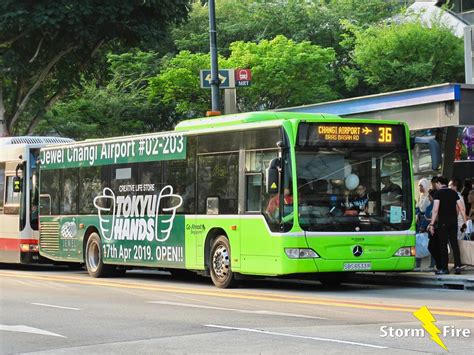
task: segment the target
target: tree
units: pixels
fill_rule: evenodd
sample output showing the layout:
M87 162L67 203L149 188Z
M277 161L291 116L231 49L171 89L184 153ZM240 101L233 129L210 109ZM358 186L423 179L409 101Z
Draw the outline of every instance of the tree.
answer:
M95 137L102 137L117 136L125 134L134 134L171 129L177 117L173 112L156 100L149 100L148 77L156 75L158 71L160 59L157 53L136 51L120 54L107 54L108 79L106 84L99 84L100 79L82 79L80 83L72 87L69 94L55 104L46 114L35 130L38 134L57 134L80 140Z
M334 74L332 67L335 57L334 51L330 48L323 48L313 45L307 41L297 43L282 36L278 36L271 41L263 40L258 44L250 42L235 42L230 46L231 54L229 58L219 57L220 68L250 68L252 72L252 86L247 88L239 88L237 94L240 111L263 110L311 103L333 99L337 97L337 93L333 90ZM210 92L200 88L199 77L199 70L209 66L209 54L193 54L188 51L182 51L175 57L165 64L162 72L157 77L150 79L151 91L151 97L156 97L165 104L169 105L185 117L200 117L210 106Z
M333 47L337 56L333 68L336 76L335 87L341 97L353 96L355 92L348 89L344 82L343 75L340 69L350 62L349 54L352 48L340 45L347 23L361 28L365 28L400 12L405 2L398 0L366 0L362 1L346 0L319 0L315 1L297 0L267 0L263 1L245 0L216 0L216 20L218 36L217 41L219 54L228 57L231 51L230 47L231 43L238 41L258 43L263 40L271 40L277 36L282 35L296 42L309 41L324 48ZM178 50L187 50L193 53L207 53L209 49L208 7L205 1L195 1L190 12L189 21L175 26L171 34Z
M263 40L258 44L250 42L236 42L231 45L231 54L228 65L232 68L250 68L252 72L252 87L238 89L238 103L242 111L261 110L273 109L321 102L338 98L338 93L334 90L335 78L333 67L335 59L335 51L331 48L322 48L307 41L297 43L281 35L271 40Z
M182 51L174 57L164 58L162 71L155 77L150 78L150 98L155 99L172 108L183 118L189 118L200 117L211 107L210 100L210 90L200 89L200 70L209 68L210 59L210 55L199 53L193 54L188 51ZM220 68L224 68L226 64L225 58L219 56L219 62Z
M307 40L314 44L324 47L333 47L338 51L340 36L344 31L341 20L345 20L357 25L374 23L396 13L401 7L402 3L398 0L366 0L362 1L346 0L333 1L329 0L310 1L302 0L268 0L264 1L244 0L216 0L216 18L219 52L225 56L230 56L230 44L236 41L251 42L258 42L265 39L270 40L278 35L282 35L297 42ZM178 51L187 50L196 53L207 53L209 49L209 23L207 2L195 1L190 12L189 21L176 26L171 33Z
M75 1L71 0L40 0L35 2L27 0L3 0L0 4L0 75L0 135L27 133L32 131L46 111L56 103L93 63L95 54L106 45L112 43L120 43L127 46L149 37L162 38L165 34L170 23L184 19L188 10L188 0L146 0L142 1L128 0L117 1L113 0L96 1L92 0Z
M354 50L352 54L353 65L345 68L345 79L348 86L354 88L361 84L369 85L373 93L405 89L446 82L463 82L464 61L463 46L463 41L452 34L451 30L439 24L433 23L431 28L428 28L418 21L404 23L376 25L364 30L354 27L350 28L354 36Z

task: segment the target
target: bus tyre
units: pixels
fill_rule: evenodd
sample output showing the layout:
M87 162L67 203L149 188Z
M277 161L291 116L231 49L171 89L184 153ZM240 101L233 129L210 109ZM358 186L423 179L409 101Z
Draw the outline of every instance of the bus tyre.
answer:
M221 236L217 237L212 245L211 249L210 258L210 270L211 278L216 287L223 288L229 288L235 286L235 278L233 273L231 270L231 262L230 245L228 240L225 236Z
M114 268L108 265L103 265L102 250L102 246L100 238L97 233L93 232L89 237L87 241L85 252L85 262L86 268L90 276L97 278L103 277L110 276Z

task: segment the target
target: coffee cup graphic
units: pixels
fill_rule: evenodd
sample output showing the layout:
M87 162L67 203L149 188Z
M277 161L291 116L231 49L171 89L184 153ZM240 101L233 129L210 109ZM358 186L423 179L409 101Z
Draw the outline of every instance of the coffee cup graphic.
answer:
M183 200L181 196L174 193L173 187L170 185L166 185L160 192L158 196L158 204L155 216L155 239L160 242L164 242L168 240L170 236L173 227L173 223L175 218L177 209L180 208L183 203ZM159 216L160 207L166 199L170 199L168 206L162 209L165 214Z
M116 200L114 192L110 188L106 188L103 189L102 195L96 196L93 201L94 206L97 208L98 212L99 221L102 237L107 240L111 240L113 236L113 232L115 217Z

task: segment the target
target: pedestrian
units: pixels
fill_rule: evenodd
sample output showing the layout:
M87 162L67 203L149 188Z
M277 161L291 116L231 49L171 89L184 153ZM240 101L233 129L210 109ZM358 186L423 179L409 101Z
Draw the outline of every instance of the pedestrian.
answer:
M466 217L464 207L457 193L448 187L448 179L444 177L439 177L437 184L438 191L435 192L431 224L430 222L428 229L434 235L438 249L435 257L438 270L437 269L436 274L449 274L448 265L448 253L447 246L449 241L454 258L454 274L461 274L461 265L459 247L457 237L457 233L458 225L457 221L458 209L461 211L464 221L462 228L465 229L466 225Z
M469 211L467 212L466 213L469 219L473 220L474 222L474 190L472 190L469 192L468 199L470 206L471 206Z
M424 216L426 208L430 205L429 192L429 188L430 182L425 178L421 178L418 185L419 191L419 195L416 201L416 210L417 232L425 232L420 230L420 225Z
M468 199L469 194L472 189L472 180L468 178L467 177L464 181L463 187L461 191L461 194L463 197L466 209L466 214L470 214L469 213L471 206Z
M434 176L433 178L432 176L431 183L431 189L435 190L435 192L438 188L437 189L438 176Z
M437 255L437 250L436 241L434 237L427 229L428 225L431 223L433 206L434 204L434 198L435 190L431 189L428 191L429 201L430 203L427 207L424 214L421 218L419 226L420 233L428 233L429 242L428 245L428 249L431 255L430 260L430 264L427 270L423 271L433 271L436 264L436 260L433 254ZM421 271L421 266L422 258L416 258L416 263L414 271Z
M467 212L465 203L463 197L459 191L459 188L461 183L458 179L454 178L449 181L448 186L449 188L453 190L457 193L464 208L465 213ZM463 239L464 235L464 234L460 229L465 219L461 214L461 213L460 209L458 211L457 217L458 221L457 240Z

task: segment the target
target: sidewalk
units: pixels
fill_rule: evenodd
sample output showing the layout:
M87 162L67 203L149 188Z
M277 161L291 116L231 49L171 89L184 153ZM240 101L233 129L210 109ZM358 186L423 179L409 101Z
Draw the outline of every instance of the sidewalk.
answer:
M451 271L454 265L450 264L449 269L451 273L447 275L436 275L432 272L420 271L422 272L385 272L369 273L371 272L358 273L351 277L351 281L369 284L394 285L400 285L416 287L441 288L474 291L474 266L463 266L461 275L456 275ZM426 266L421 269L426 270Z

